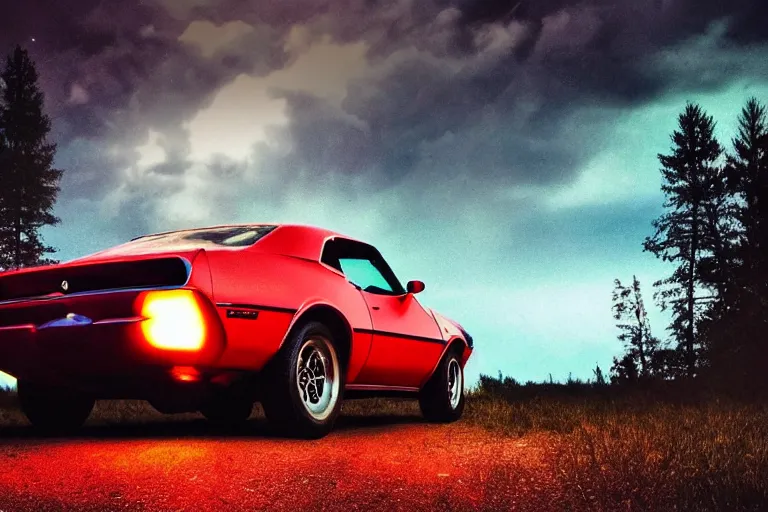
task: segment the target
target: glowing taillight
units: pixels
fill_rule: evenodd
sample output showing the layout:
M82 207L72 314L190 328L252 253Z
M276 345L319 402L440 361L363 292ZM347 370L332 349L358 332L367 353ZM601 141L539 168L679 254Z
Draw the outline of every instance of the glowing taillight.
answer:
M166 350L189 351L197 351L202 349L205 341L205 324L202 312L193 292L189 290L168 290L146 293L141 308L141 316L145 319L141 324L142 331L149 344L156 348Z

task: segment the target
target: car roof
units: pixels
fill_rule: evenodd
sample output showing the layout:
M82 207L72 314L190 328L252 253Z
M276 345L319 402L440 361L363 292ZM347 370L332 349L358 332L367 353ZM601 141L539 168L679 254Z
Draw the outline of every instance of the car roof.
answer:
M336 238L341 238L361 243L365 243L337 232L311 225L270 223L243 223L239 224L229 224L170 231L145 235L134 239L139 240L146 237L176 233L213 229L244 227L275 226L274 230L256 243L252 248L256 251L280 254L318 261L320 260L325 241Z

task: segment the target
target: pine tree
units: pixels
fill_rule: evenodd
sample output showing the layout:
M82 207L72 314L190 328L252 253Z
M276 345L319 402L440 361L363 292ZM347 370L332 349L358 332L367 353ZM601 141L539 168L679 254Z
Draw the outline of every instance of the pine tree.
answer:
M733 196L734 216L738 229L728 308L712 321L707 335L710 366L717 383L739 393L764 392L764 380L768 367L768 111L755 99L749 99L739 118L739 132L733 140L733 153L728 156L726 167L726 189Z
M740 253L744 266L744 274L750 277L741 284L754 294L767 298L765 286L768 285L768 114L765 107L753 98L748 101L740 116L738 136L732 141L734 153L728 156L726 169L728 190L739 199L736 216L743 229L743 234L740 245ZM764 289L758 289L761 284Z
M652 376L652 369L651 362L660 342L657 338L652 335L643 300L640 283L634 275L632 286L624 287L618 278L614 281L615 286L612 298L613 302L612 308L614 319L620 322L615 326L621 331L617 338L625 344L628 356L636 363L640 376L646 378Z
M678 129L672 135L673 148L671 155L658 155L662 166L661 172L664 180L662 187L667 199L664 206L668 211L653 222L655 234L645 240L644 249L667 261L678 264L670 277L656 283L658 290L656 295L665 310L671 303L673 319L670 329L685 354L687 372L690 377L696 373L697 355L696 324L711 297L697 296L697 285L702 284L702 275L699 266L703 258L715 254L710 217L717 202L717 182L722 179L718 167L718 161L724 151L714 135L715 123L698 105L688 104L678 120Z
M38 74L27 52L18 46L7 60L6 66L0 77L2 88L0 105L0 268L5 269L52 263L43 256L55 252L53 248L45 245L39 232L42 227L56 224L60 221L52 212L59 188L62 171L52 168L56 146L46 141L50 130L50 119L43 112L44 97L37 84Z

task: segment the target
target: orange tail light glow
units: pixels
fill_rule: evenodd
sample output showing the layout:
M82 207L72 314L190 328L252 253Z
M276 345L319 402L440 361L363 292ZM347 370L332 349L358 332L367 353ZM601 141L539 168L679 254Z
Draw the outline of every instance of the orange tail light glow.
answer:
M141 325L144 336L153 347L164 350L183 351L198 351L203 348L206 335L205 323L202 312L193 292L189 290L180 289L151 292L146 295L141 306L141 316L145 318Z
M171 369L171 374L174 379L181 382L196 382L200 381L201 376L199 371L193 367L177 366Z

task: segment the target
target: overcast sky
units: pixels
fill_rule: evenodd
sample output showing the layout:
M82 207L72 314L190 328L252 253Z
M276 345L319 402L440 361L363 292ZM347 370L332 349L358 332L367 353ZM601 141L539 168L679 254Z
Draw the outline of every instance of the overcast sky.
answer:
M719 134L728 147L739 109L751 95L768 102L768 2L761 0L591 0L470 1L466 0L285 0L270 2L243 0L71 0L67 2L1 0L0 51L21 42L37 62L58 148L57 165L65 170L57 210L62 225L45 231L47 241L60 248L59 259L68 260L152 231L233 222L293 222L321 225L368 241L379 247L402 281L420 278L428 284L421 301L460 321L476 339L476 351L467 369L468 380L501 371L521 380L591 376L596 363L607 370L621 348L609 310L613 279L641 278L651 307L651 282L671 271L640 246L663 203L656 154L669 150L669 136L686 101L696 101L717 118ZM653 330L664 337L666 317L652 310Z

